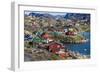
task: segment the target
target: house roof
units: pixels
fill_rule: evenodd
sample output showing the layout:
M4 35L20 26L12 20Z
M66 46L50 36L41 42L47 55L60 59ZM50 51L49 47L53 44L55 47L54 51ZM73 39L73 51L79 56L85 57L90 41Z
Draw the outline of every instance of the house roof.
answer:
M47 39L51 37L52 36L47 33L43 33L41 36L42 38Z
M49 49L53 51L51 52L57 52L61 49L63 49L63 45L59 43L53 42L55 43L51 43L49 46Z

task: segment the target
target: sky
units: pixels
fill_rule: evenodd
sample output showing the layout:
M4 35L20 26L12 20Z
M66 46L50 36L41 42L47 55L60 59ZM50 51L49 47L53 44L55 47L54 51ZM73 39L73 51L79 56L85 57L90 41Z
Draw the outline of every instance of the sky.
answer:
M37 11L25 11L25 15L26 13L27 15L32 12L35 13L46 14L50 14L54 16L60 15L64 16L62 15L66 15L67 11L66 13L64 12L45 12L39 11L41 12Z

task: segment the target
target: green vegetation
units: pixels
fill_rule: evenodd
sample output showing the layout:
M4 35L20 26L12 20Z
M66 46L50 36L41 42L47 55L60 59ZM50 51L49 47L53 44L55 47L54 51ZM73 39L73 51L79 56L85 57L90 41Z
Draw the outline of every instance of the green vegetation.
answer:
M66 43L80 43L81 40L85 38L81 35L77 35L75 36L68 36L61 40L61 42Z
M87 25L83 24L85 25L81 25L78 27L82 30L80 31L86 32L90 32L90 25Z
M59 60L60 58L58 55L54 54L52 54L50 59L53 60Z

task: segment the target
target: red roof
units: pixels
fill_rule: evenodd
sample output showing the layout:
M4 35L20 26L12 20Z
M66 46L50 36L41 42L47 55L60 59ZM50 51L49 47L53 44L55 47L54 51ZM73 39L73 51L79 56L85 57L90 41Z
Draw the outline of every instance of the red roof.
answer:
M59 51L59 50L63 48L64 47L60 44L58 43L54 43L49 45L49 49L54 53Z
M74 35L74 32L71 32L69 31L64 34L68 35Z
M50 35L47 33L46 33L42 35L42 38L46 39L50 38Z

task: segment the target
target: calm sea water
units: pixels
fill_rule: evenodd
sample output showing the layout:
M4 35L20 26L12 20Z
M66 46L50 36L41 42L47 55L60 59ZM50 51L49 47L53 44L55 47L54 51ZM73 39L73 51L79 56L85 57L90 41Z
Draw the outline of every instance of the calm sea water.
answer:
M88 40L89 38L89 41L85 43L77 44L66 44L67 46L65 47L69 48L69 50L76 52L78 52L84 55L90 55L90 32L82 32L84 33L79 33L81 34L87 38Z

